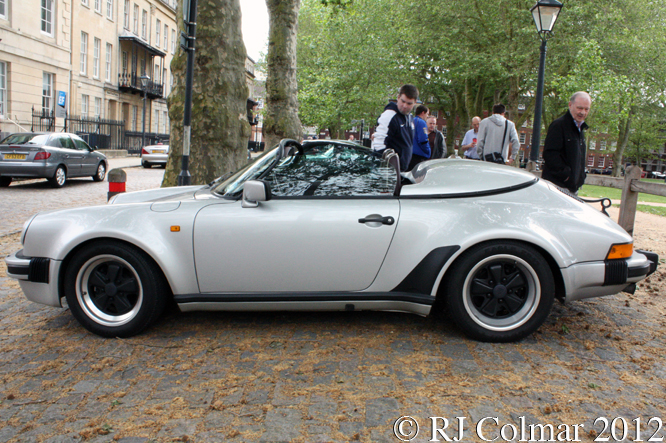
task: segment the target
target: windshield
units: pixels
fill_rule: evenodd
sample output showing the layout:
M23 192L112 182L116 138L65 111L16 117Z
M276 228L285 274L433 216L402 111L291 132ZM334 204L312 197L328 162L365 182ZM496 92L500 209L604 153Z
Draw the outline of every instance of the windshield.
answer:
M216 186L213 191L227 197L237 197L243 189L243 184L248 180L262 179L268 182L274 197L348 197L392 195L397 185L397 174L395 169L382 160L381 156L368 149L356 144L342 144L338 142L318 142L304 145L303 153L293 153L277 160L278 148L270 151L225 181Z
M18 145L22 144L41 145L45 145L49 138L49 134L43 134L26 133L22 134L13 134L5 138L0 144L11 144Z
M236 195L241 192L244 182L248 180L252 180L260 178L275 160L277 155L278 149L274 149L265 152L254 161L244 167L227 179L223 181L214 188L212 191L223 196L231 196Z

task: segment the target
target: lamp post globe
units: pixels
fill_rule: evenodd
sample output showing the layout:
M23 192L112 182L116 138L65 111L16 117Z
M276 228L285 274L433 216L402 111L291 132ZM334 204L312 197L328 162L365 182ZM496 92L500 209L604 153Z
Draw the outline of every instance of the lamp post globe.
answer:
M150 80L150 77L144 72L142 76L140 77L141 85L143 93L143 99L142 122L142 140L141 149L145 148L145 135L146 103L147 88Z
M553 28L563 5L558 0L539 0L530 10L532 14L538 35L541 39L540 56L540 60L535 101L535 111L529 161L526 168L528 172L536 170L536 163L538 160L540 143L541 121L545 72L545 62L547 41L552 35Z

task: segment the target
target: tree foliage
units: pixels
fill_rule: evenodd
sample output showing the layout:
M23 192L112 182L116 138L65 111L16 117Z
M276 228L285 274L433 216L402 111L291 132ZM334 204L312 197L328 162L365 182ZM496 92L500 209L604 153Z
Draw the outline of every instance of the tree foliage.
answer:
M381 0L303 0L298 38L298 70L300 113L303 124L329 130L334 137L351 126L351 121L364 118L373 124L388 98L393 98L400 84L413 83L420 89L422 99L447 112L448 143L468 129L471 118L490 109L493 103L501 101L506 105L511 119L519 126L527 119L532 119L539 59L539 41L529 9L534 4L532 0L404 0L400 2ZM565 3L547 48L543 118L544 132L549 123L567 109L568 97L577 90L589 91L594 100L588 124L598 131L608 133L617 144L615 165L619 165L634 122L649 109L653 112L664 110L666 85L666 2L654 0L581 0ZM517 105L525 105L524 113Z

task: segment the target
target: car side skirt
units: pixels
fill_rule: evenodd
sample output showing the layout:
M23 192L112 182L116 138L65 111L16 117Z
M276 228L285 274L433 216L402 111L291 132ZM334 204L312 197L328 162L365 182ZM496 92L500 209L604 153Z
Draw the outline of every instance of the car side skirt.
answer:
M176 295L174 298L180 309L185 312L192 311L353 311L360 310L408 312L424 316L428 315L435 300L433 296L419 294L390 292L392 293L364 293L360 294L340 293L325 293L305 294L283 293L261 294L204 294Z

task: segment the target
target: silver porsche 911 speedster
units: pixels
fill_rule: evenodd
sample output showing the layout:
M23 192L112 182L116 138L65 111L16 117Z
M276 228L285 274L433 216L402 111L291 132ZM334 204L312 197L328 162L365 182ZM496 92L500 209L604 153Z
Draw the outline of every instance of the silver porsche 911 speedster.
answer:
M518 340L537 330L547 317L555 298L563 302L630 291L657 268L657 254L633 249L632 237L611 219L548 182L515 168L470 160L445 159L423 162L412 172L400 175L396 153L380 155L357 144L326 140L300 142L285 140L233 175L202 186L164 188L116 195L108 205L38 213L25 223L21 239L24 248L6 258L9 276L18 280L29 301L60 307L63 296L76 319L87 329L104 337L127 337L139 333L155 321L172 299L182 311L205 310L249 311L254 310L342 311L363 310L401 311L427 315L441 312L473 339L498 342Z

